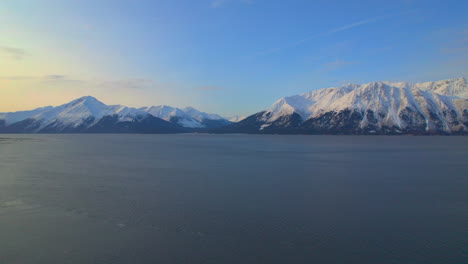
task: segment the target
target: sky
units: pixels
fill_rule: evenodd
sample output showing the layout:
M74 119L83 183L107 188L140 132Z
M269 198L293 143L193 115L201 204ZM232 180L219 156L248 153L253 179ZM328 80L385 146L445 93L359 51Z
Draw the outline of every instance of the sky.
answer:
M226 116L251 114L267 108L279 98L322 88L337 86L347 83L364 83L383 80L418 82L468 76L468 1L392 0L339 1L331 0L114 0L0 0L0 112L24 110L50 105L59 105L85 95L92 95L107 104L121 104L134 107L155 105L192 106L204 111L218 113Z

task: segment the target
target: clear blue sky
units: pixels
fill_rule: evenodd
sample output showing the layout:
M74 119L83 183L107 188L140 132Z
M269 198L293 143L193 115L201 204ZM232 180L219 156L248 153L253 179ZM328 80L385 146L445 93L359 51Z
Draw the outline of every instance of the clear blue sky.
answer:
M468 75L468 1L432 1L404 0L386 1L234 0L68 0L2 0L0 5L0 97L9 99L0 103L0 110L14 110L64 102L80 95L94 95L104 102L140 106L162 104L177 106L192 105L203 110L228 115L254 113L267 107L280 97L350 82L360 83L383 80L404 81L427 81ZM25 96L35 98L27 103Z

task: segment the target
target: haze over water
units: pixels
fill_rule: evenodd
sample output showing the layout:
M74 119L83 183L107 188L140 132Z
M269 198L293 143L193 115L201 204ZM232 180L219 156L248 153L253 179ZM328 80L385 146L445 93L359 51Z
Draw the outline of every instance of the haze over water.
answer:
M14 264L69 263L356 263L362 264L389 263L463 263L467 208L468 137L306 136L246 135L186 135L0 135L0 263Z

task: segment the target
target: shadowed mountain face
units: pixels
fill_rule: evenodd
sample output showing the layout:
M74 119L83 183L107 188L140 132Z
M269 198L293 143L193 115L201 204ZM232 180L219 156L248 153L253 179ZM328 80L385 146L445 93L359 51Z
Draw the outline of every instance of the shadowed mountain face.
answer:
M252 115L237 123L222 129L225 132L268 133L337 134L468 134L468 86L465 78L454 79L435 82L413 84L402 82L377 82L361 85L350 84L340 87L326 88L299 95L283 98L274 103L268 110Z
M180 126L150 115L143 116L130 121L120 121L118 115L114 115L112 116L107 116L101 119L96 123L87 129L86 131L92 133L146 133L150 134L167 133L175 133L186 132L186 130Z

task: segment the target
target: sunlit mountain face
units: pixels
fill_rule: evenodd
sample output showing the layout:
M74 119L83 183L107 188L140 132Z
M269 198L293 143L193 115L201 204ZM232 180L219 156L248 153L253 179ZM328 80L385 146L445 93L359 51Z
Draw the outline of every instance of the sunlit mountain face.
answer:
M339 87L327 88L314 91L299 95L281 98L265 111L250 116L231 126L233 131L238 130L248 132L273 133L317 133L384 134L404 134L408 133L423 134L439 133L444 134L462 134L468 132L468 87L466 78L458 78L433 82L411 84L406 82L375 82L361 85L351 84Z

